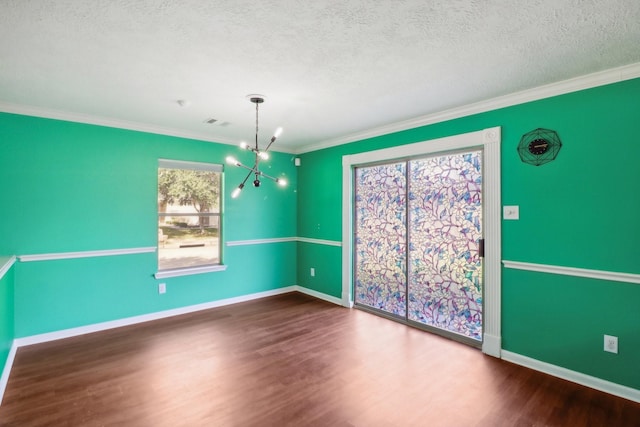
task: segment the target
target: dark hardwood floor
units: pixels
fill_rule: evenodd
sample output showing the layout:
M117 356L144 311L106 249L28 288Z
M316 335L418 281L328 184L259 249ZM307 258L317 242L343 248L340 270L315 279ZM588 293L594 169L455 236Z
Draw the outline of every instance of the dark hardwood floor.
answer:
M479 350L357 310L348 310L298 293L294 293L18 349L0 413L1 426L388 426L640 426L640 404L635 403L483 355Z

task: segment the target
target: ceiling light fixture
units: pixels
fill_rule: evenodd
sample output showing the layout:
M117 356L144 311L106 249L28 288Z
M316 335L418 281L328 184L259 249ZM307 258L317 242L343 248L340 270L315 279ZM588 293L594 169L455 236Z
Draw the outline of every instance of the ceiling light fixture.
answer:
M255 146L252 146L244 141L240 143L240 147L254 153L256 158L252 167L246 166L232 156L227 156L226 161L228 164L240 167L248 170L249 172L239 186L234 189L231 195L232 198L237 198L251 175L256 175L253 183L254 187L259 187L261 183L260 177L264 177L269 179L281 186L286 186L287 182L282 178L277 178L266 174L259 169L259 165L260 161L269 159L268 151L271 146L282 133L282 127L277 128L274 134L271 138L268 144L264 150L260 150L258 144L259 120L259 104L264 103L264 96L260 95L248 95L249 100L256 105L256 119Z

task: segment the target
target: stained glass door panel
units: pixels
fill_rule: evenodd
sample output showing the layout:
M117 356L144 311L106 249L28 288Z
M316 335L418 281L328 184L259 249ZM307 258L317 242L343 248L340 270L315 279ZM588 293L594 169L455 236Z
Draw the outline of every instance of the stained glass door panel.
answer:
M409 161L408 224L409 231L408 292L408 319L417 322L466 336L476 340L482 340L482 261L479 255L479 243L482 236L482 151L466 152Z
M392 164L362 167L355 170L355 202L354 223L355 227L354 246L355 251L354 268L354 303L374 308L395 316L406 317L406 291L407 287L406 276L406 196L407 192L406 175L406 162Z

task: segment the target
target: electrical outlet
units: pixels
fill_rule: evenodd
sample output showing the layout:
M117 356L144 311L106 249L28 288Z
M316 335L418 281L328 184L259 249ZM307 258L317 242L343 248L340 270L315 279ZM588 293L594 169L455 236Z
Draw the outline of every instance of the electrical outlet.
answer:
M618 337L614 336L606 335L604 335L604 351L613 353L617 354L618 352Z
M166 292L166 283L159 283L158 286L158 293L161 294L165 294Z
M315 277L315 268L310 268L310 275L311 277Z

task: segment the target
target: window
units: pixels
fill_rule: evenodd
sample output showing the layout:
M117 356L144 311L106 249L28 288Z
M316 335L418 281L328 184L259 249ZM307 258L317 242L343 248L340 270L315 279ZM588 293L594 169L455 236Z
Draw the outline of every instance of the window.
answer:
M203 267L221 265L220 253L221 219L220 207L221 203L221 185L222 165L168 160L160 159L158 170L158 268L160 272L169 271L188 270L214 271ZM168 273L162 277L169 277Z

